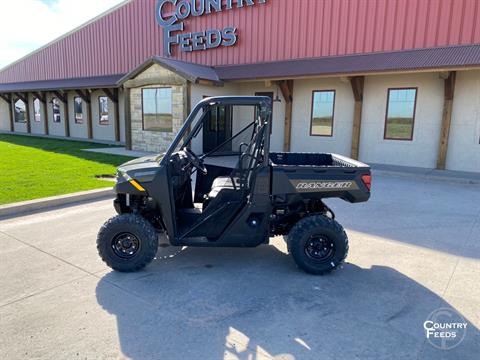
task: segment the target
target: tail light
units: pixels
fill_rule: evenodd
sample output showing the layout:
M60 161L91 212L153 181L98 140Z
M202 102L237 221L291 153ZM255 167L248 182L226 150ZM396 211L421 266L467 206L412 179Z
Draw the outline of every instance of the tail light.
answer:
M371 189L371 175L364 175L361 177L362 181L367 188L369 192Z

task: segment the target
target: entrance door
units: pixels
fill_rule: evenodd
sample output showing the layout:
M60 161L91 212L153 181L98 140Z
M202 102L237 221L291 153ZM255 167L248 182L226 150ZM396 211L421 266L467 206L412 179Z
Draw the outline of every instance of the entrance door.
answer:
M255 92L255 96L265 96L270 97L273 102L274 93L272 92Z
M203 148L204 154L216 148L232 136L232 108L229 106L218 106L216 107L212 107L206 117L203 129ZM227 143L220 149L218 149L218 153L232 153L231 143Z

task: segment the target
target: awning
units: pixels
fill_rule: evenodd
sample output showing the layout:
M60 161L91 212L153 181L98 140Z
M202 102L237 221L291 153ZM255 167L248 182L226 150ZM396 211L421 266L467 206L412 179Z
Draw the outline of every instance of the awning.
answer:
M117 83L125 74L120 75L111 75L95 77L50 80L26 82L0 84L0 92L18 92L41 91L66 90L77 89L100 88L113 88L118 87Z
M425 70L451 70L474 67L480 67L480 45L467 45L463 46L455 46L386 52L315 58L237 65L215 66L215 71L220 79L225 81L282 78L289 78L315 76L342 75Z
M385 52L378 52L338 56L328 56L324 57L235 65L208 66L160 57L153 57L133 71L125 76L125 80L134 77L153 63L157 63L193 82L203 79L215 82L266 79L279 79L305 77L361 74L427 70L452 70L475 67L480 67L480 45L463 45L461 46L454 46Z

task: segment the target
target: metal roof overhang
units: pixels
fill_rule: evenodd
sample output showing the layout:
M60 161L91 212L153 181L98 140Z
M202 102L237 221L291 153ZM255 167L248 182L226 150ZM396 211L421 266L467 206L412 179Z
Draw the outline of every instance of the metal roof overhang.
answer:
M136 76L154 63L159 64L194 83L200 80L206 80L218 84L227 81L244 81L278 79L289 79L311 77L344 76L406 72L459 70L480 67L480 45L460 45L453 46L396 51L323 57L236 65L207 66L156 56L151 58L128 74L118 82L121 83Z
M480 45L455 46L398 51L323 57L251 64L216 66L214 69L222 81L240 81L266 79L283 79L322 76L342 76L404 72L457 70L480 67Z
M45 91L66 90L100 88L114 88L118 87L118 82L125 74L120 74L118 75L111 75L95 77L76 78L68 79L62 79L38 81L13 83L0 83L0 93L15 92Z

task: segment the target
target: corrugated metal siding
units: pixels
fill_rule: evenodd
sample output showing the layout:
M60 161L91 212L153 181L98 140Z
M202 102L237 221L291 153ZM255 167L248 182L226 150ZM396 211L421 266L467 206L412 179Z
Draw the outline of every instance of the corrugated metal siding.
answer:
M267 0L267 4L192 17L185 21L185 31L191 32L204 30L208 28L221 28L232 25L237 27L238 41L234 47L215 49L190 53L182 53L175 47L173 58L207 65L238 64L338 55L464 44L480 43L480 1L473 0ZM152 55L163 55L162 30L155 22L155 0L136 0L126 5L17 63L0 73L0 82L12 82L95 76L126 73Z

